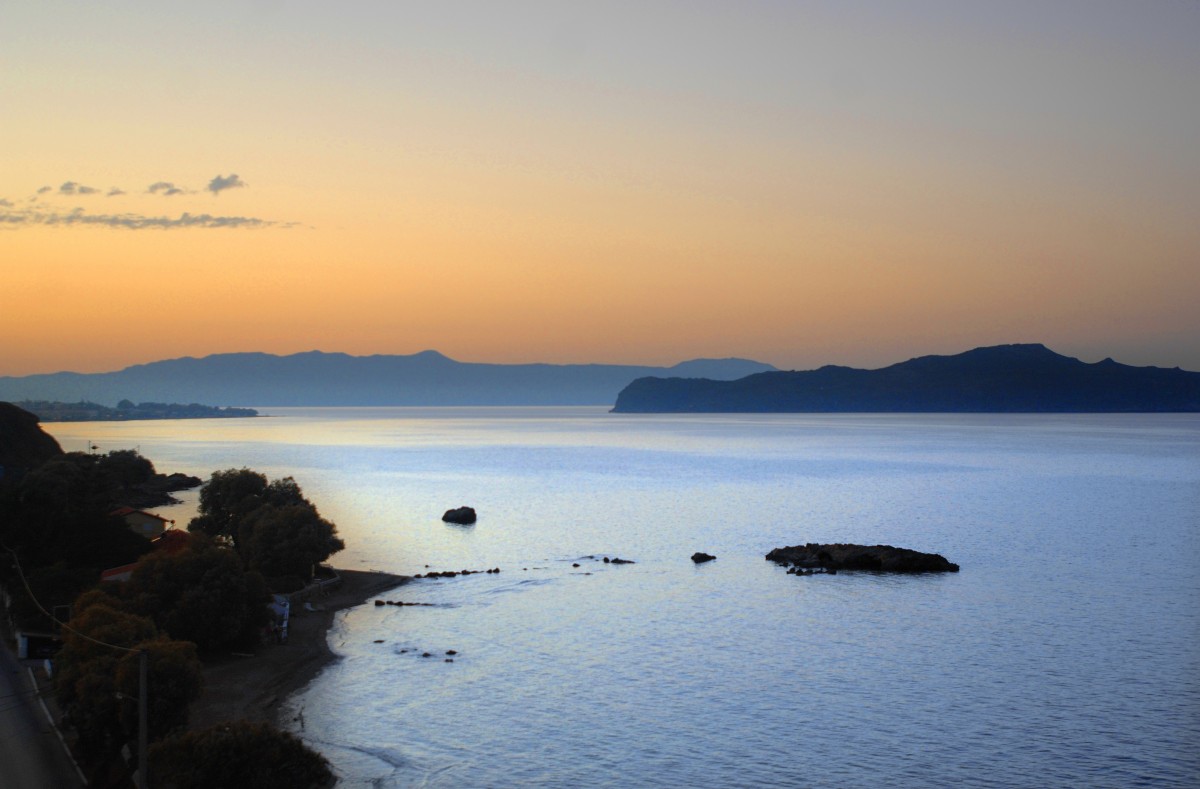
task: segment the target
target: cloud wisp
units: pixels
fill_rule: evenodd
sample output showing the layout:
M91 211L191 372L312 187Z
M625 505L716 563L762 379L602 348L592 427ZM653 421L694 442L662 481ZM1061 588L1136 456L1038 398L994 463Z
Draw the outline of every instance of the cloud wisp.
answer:
M146 192L149 194L160 194L164 196L171 196L186 193L184 189L176 186L173 182L159 181L148 186Z
M66 195L91 195L100 192L96 188L84 185L74 181L66 181L58 189L59 194Z
M191 228L213 229L222 228L291 228L297 226L294 222L282 222L252 217L183 213L177 217L130 214L90 214L80 208L66 213L61 212L34 210L9 210L0 205L0 226L14 228L38 226L72 227L87 226L98 226L132 230L156 229L163 230Z
M227 189L240 188L244 188L248 185L241 180L236 173L232 173L227 177L223 176L219 174L212 179L206 189L215 195Z
M70 179L58 187L42 186L28 200L28 207L20 208L10 200L0 198L0 227L12 229L39 226L62 227L97 226L132 230L155 229L161 230L191 228L294 228L300 224L245 216L225 216L204 212L183 212L175 216L153 216L136 213L90 213L80 206L72 209L51 207L56 197L72 197L102 195L106 197L124 196L128 193L120 187L113 186L106 192ZM171 181L161 180L150 184L143 194L171 197L178 195L194 195L198 193ZM226 190L244 188L248 186L235 172L227 176L219 174L211 179L205 188L215 196Z
M57 188L47 185L36 190L35 197L53 193L62 196L88 196L102 194L107 197L123 196L129 193L124 188L113 186L106 191L71 180L64 182ZM234 172L227 176L220 174L213 177L204 189L216 196L225 190L245 188L249 185ZM198 193L174 182L166 180L159 180L147 186L143 193L168 197Z

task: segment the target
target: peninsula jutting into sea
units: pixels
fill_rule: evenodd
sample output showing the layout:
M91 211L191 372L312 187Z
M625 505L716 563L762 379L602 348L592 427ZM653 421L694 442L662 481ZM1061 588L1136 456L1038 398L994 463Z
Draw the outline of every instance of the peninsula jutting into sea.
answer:
M873 371L829 365L813 371L765 372L729 382L678 378L641 378L619 394L613 411L624 413L715 412L1006 413L1115 413L1200 411L1200 373L1173 368L1133 367L1108 359L1092 364L1055 353L1041 344L1017 344L979 348L952 356L925 356Z

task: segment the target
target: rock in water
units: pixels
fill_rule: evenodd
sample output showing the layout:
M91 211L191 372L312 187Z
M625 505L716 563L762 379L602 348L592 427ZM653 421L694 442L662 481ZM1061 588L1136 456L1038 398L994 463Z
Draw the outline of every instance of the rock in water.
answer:
M694 563L699 564L715 560L715 556L702 552L696 552L691 557L691 559Z
M826 570L865 570L900 573L959 572L959 566L946 560L943 556L885 545L868 546L852 544L822 544L810 543L803 546L793 546L775 549L766 555L767 559L778 564L804 568L822 568Z
M475 523L477 519L476 511L471 507L463 506L446 511L442 517L444 522L466 525Z

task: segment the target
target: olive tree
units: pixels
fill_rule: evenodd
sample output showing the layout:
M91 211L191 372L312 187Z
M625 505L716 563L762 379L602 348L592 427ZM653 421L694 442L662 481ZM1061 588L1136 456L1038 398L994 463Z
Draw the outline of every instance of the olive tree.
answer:
M264 474L243 468L215 472L201 491L199 513L188 526L190 531L203 533L225 541L234 547L249 569L259 571L268 579L309 578L313 566L345 547L334 524L321 517L315 505L306 498L297 483L290 477L269 482Z

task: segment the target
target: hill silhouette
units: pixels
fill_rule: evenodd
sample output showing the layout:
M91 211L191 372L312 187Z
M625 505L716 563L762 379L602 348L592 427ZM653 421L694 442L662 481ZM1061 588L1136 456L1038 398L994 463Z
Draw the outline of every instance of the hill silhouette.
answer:
M641 376L684 375L714 379L733 379L775 368L770 365L743 359L696 359L670 367L595 364L575 365L531 364L509 365L458 362L434 350L410 355L376 355L363 357L315 351L283 356L261 353L230 353L198 358L187 357L132 366L116 372L86 374L67 372L19 377L0 377L0 401L89 401L114 407L120 400L195 403L217 406L428 406L503 405L611 405L622 388Z
M953 356L924 356L872 371L831 365L810 371L764 372L733 381L652 377L636 380L620 393L613 411L628 413L703 412L1186 412L1200 411L1200 373L1166 368L1125 366L1110 359L1091 364L1055 353L1039 343L978 348Z
M0 402L0 481L6 476L24 472L64 453L57 441L40 427L37 416L8 402Z

